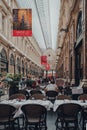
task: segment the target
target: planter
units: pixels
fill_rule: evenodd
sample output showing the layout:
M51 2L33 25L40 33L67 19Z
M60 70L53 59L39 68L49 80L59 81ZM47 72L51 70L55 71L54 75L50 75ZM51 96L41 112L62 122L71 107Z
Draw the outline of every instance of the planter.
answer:
M20 82L16 81L12 81L10 84L9 92L9 96L13 95L14 94L18 93L19 89L18 84Z
M19 90L18 87L10 87L9 90L9 97L14 94L18 93Z

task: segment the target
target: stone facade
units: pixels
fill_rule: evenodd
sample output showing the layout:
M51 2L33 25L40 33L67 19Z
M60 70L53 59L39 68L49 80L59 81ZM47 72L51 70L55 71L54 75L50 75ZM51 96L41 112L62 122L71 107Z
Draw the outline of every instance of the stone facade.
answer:
M9 73L19 73L24 75L22 76L26 76L29 72L30 73L33 75L37 75L37 76L41 75L42 71L43 70L40 62L40 58L42 54L42 52L37 43L36 38L35 40L34 36L30 37L13 37L12 34L13 25L12 10L13 8L17 9L18 7L18 5L16 0L0 0L0 74Z
M69 84L73 85L73 84L78 86L79 84L83 82L84 84L85 85L86 85L87 77L87 53L86 55L87 51L87 35L86 37L87 31L87 26L86 28L87 20L87 16L86 18L87 13L86 4L87 4L86 0L61 0L60 15L59 24L58 41L58 45L57 50L58 60L56 68L57 76L61 77L66 79ZM59 52L60 49L60 54Z

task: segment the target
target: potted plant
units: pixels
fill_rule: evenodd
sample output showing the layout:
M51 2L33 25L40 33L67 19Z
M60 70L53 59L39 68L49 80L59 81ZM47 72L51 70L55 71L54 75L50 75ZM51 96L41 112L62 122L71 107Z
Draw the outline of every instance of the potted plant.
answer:
M19 74L13 74L15 75L10 74L9 76L8 74L8 78L11 78L13 80L8 83L9 85L9 96L11 96L13 94L18 93L19 87L18 87L20 79L21 79L21 75Z

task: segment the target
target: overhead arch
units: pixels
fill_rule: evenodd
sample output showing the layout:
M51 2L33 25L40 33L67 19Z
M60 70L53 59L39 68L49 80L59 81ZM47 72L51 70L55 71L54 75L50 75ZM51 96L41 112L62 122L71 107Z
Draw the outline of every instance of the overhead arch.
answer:
M76 38L78 39L82 32L82 11L80 11L78 15L77 21L76 34Z

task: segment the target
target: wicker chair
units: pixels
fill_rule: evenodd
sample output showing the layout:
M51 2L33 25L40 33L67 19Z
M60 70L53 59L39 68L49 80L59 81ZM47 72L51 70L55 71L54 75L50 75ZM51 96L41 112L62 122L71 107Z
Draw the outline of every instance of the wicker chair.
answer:
M46 99L46 96L45 96L41 94L34 94L28 99L37 99L35 100L39 99L42 100Z
M87 94L82 94L84 95L80 95L78 98L78 100L87 100Z
M12 129L13 130L14 128L14 123L16 119L17 119L18 123L17 121L18 128L19 130L19 123L18 118L14 118L13 117L15 113L16 109L16 108L8 104L0 104L0 125L4 125L4 130L8 129L6 128L9 127L9 130Z
M69 103L65 103L67 104L62 104L58 107L57 112L57 119L55 124L56 126L56 130L60 129L63 130L63 129L68 130L70 128L74 127L74 130L78 130L78 125L79 127L78 122L78 115L80 111L81 113L83 109L82 108L79 104ZM74 125L71 125L72 124Z
M54 102L58 94L58 92L53 90L50 90L46 92L46 95L47 99L53 102Z
M57 100L62 100L66 99L71 100L71 97L66 95L58 95L57 98Z
M42 92L41 91L37 89L34 89L30 91L30 95L32 96L34 94L42 94Z
M29 129L32 129L33 128L37 130L41 130L41 128L44 128L46 130L47 128L46 122L47 112L46 108L44 106L35 104L26 104L28 105L23 105L22 108L21 108L25 116L25 121L24 119L25 123L25 129L27 130L29 126Z
M21 100L22 99L26 99L26 96L24 94L16 93L18 94L14 94L9 97L9 100L17 99Z
M30 99L29 98L29 92L26 90L19 90L19 93L24 94L26 96L26 100Z
M86 126L85 122L87 122L87 108L84 108L83 111L83 130L84 130ZM78 98L78 100L83 100L84 103L86 99L87 101L87 94L82 94L84 95L80 95Z

